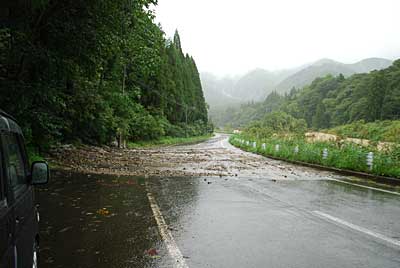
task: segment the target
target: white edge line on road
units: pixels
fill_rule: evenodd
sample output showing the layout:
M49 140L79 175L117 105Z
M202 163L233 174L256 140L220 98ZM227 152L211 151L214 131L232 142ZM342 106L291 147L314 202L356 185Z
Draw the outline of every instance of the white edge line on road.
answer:
M158 205L157 204L155 199L151 193L148 191L147 195L154 217L156 221L162 238L166 246L171 257L175 262L174 268L188 268L183 256L176 243L171 233L168 228L168 226L166 223Z
M336 179L329 179L329 180L338 182L350 185L357 186L363 188L374 190L382 192L391 194L398 195L400 196L400 193L398 192L391 191L378 188L362 185L354 183L344 181Z
M393 239L378 233L376 233L370 230L365 228L345 221L325 213L318 211L313 211L313 213L317 216L321 218L327 219L336 223L350 228L357 231L368 235L386 242L394 245L400 247L400 241L398 240Z

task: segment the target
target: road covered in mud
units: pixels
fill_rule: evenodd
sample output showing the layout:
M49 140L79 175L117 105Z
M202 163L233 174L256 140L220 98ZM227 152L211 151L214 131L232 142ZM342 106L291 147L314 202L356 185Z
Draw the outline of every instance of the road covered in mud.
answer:
M87 173L117 175L156 177L176 177L181 176L185 177L212 176L234 177L239 175L257 177L274 176L275 179L299 179L305 177L311 179L315 177L314 174L329 176L333 175L326 172L322 173L312 169L306 169L241 151L229 144L227 135L223 135L217 134L214 138L199 144L179 146L172 146L149 149L120 149L104 147L82 147L77 149L72 147L67 147L62 150L56 151L52 160L60 165L64 169Z
M54 172L51 183L38 189L37 194L41 215L41 230L40 261L41 267L250 267L400 267L400 195L396 188L389 186L383 187L362 183L359 179L341 176L334 173L294 165L244 152L235 148L228 143L226 135L218 135L208 141L199 144L138 150L122 150L107 148L66 148L54 153L53 159L63 168Z

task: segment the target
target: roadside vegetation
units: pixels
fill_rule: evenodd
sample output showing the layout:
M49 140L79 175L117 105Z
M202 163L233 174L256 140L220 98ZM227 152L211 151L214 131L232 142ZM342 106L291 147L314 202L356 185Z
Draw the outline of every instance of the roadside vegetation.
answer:
M342 169L362 172L391 177L400 178L400 148L398 147L394 153L386 153L377 151L370 148L365 148L352 144L347 144L340 146L336 144L327 142L307 143L304 139L298 138L286 138L278 137L267 139L248 138L248 136L232 136L230 142L234 145L247 151L258 153L265 156L271 156L289 160L292 160L315 164ZM367 164L367 156L369 152L374 152L374 163L371 170ZM328 153L326 159L323 158L323 153L326 149ZM249 144L239 142L242 140L251 142ZM266 145L266 149L261 148L264 142ZM256 142L256 147L253 147L253 142ZM275 148L278 144L279 149ZM296 152L296 146L298 151Z
M212 132L212 127L208 121L207 109L195 60L189 55L183 52L180 37L177 31L172 39L168 39L158 24L154 21L155 15L153 11L157 1L153 0L130 1L122 0L88 1L54 1L45 0L11 4L7 17L13 27L6 23L0 29L0 87L1 91L0 108L4 110L15 117L23 129L25 137L32 149L30 155L46 152L50 147L62 143L78 143L98 145L110 144L121 140L134 142L155 140L165 137L182 137L188 135L205 135ZM187 129L195 129L191 133L187 134Z
M177 145L181 145L197 143L205 141L211 138L213 136L210 134L207 135L190 137L164 137L157 140L132 142L128 143L128 148L134 149L137 148L144 148L164 146Z
M260 121L254 122L239 135L234 135L230 138L230 142L234 145L245 150L267 156L271 156L284 159L304 162L342 169L362 172L391 177L400 178L400 144L396 144L389 150L380 151L372 144L369 146L363 146L349 142L313 142L307 141L304 135L307 129L304 119L297 119L283 112L276 112L267 115ZM373 165L368 165L367 159L369 153L373 153ZM356 131L353 136L357 135Z

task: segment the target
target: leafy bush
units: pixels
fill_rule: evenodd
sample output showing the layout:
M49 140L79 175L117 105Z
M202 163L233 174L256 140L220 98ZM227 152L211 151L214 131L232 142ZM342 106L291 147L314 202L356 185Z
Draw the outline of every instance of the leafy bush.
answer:
M288 133L301 134L306 131L306 124L305 120L301 119L297 119L290 115L286 113L282 112L274 112L265 115L263 119L259 121L254 121L250 126L245 129L245 131L248 135L260 138L265 138L270 137L275 134L283 134Z

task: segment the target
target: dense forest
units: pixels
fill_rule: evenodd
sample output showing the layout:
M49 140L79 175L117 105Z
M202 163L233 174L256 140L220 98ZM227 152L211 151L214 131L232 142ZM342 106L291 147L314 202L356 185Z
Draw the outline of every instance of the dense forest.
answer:
M255 121L264 121L269 119L268 114L272 112L278 112L287 114L296 119L301 119L305 121L307 127L313 129L323 129L330 128L354 122L371 122L383 120L396 120L400 119L400 60L397 60L389 67L385 69L362 74L356 74L346 78L342 75L335 76L329 75L325 77L315 79L310 85L300 89L293 88L290 92L284 95L280 95L276 93L272 93L266 98L264 102L245 104L238 108L231 108L214 120L218 125L235 128L244 127Z
M27 139L33 144L44 150L50 143L76 141L94 144L107 144L122 136L129 140L144 140L167 136L199 135L211 131L198 71L194 59L183 52L180 38L177 32L172 40L167 39L160 26L155 23L152 7L157 4L157 0L123 0L87 1L65 0L59 1L45 0L11 2L5 11L6 17L1 17L0 42L0 108L16 117L23 128Z

